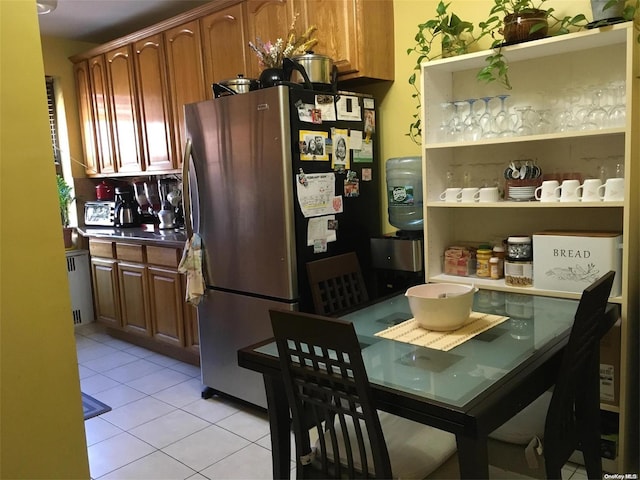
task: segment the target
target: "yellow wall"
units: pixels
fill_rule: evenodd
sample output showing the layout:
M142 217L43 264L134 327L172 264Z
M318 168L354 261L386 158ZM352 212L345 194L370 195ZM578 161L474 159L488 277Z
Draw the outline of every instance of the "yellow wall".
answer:
M0 478L23 479L50 478L71 479L89 477L71 308L49 133L44 73L35 2L19 0L1 0L0 5L0 222L0 382Z

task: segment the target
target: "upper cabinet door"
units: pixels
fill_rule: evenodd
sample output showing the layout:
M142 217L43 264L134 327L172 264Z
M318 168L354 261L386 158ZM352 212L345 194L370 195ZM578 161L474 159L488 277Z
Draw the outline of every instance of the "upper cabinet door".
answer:
M139 125L132 50L130 44L111 51L105 55L110 91L111 121L116 168L119 173L138 173L144 170L145 165L140 153L139 136Z
M326 55L332 58L338 69L340 81L361 78L368 78L380 80L394 80L394 25L392 0L333 0L326 2L315 0L296 0L304 5L301 15L306 26L315 25L317 29L315 36L319 42L312 48L316 53Z
M201 101L207 99L203 69L200 26L198 19L165 31L165 44L167 52L167 69L172 105L172 114L174 121L176 147L180 153L184 148L186 140L186 131L184 119L184 105ZM182 162L182 155L178 156L178 168Z
M146 170L152 172L170 170L177 168L178 162L178 157L174 144L173 127L165 58L165 50L162 34L157 34L134 43L134 52L139 108L140 114L141 146L146 163Z
M248 57L252 56L249 52L245 23L245 9L244 4L240 3L201 18L206 85L210 87L212 83L216 83L223 80L235 78L240 74L249 78L250 72ZM207 88L207 98L213 98L212 88Z
M246 0L247 9L248 41L255 43L258 41L265 43L270 42L275 43L278 38L282 38L286 42L288 32L294 17L293 8L292 3L285 0ZM261 68L258 64L257 57L251 53L252 58L250 62L251 76L257 78L261 72Z
M110 101L105 62L103 54L89 59L89 67L91 83L93 93L92 97L93 117L95 124L95 130L96 150L98 154L99 170L101 174L115 173L116 169L114 161L111 130Z
M85 170L87 175L94 175L99 173L98 166L94 125L92 109L92 91L90 83L89 68L87 60L74 64L74 72L81 128L81 132L84 152L84 160Z

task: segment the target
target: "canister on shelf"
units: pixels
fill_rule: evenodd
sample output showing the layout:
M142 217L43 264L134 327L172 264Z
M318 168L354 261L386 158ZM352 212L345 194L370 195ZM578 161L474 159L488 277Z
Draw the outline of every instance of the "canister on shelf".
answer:
M478 249L476 253L477 266L476 269L476 275L479 277L490 277L490 266L489 262L492 256L492 250L488 249Z
M533 260L532 239L530 236L509 236L507 242L507 252L506 257L511 260Z
M515 260L507 259L505 262L504 274L505 272L505 285L520 287L529 287L533 285L533 261L529 260Z
M490 279L499 279L503 277L503 266L501 260L497 257L491 257L489 262L490 264Z

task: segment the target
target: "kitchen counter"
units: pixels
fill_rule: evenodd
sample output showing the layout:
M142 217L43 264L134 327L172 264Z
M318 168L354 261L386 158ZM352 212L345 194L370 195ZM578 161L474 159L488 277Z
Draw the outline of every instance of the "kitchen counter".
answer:
M78 233L85 237L106 239L116 241L123 241L146 244L183 248L187 239L187 235L184 229L160 229L155 225L142 225L144 226L133 228L97 227L77 227Z

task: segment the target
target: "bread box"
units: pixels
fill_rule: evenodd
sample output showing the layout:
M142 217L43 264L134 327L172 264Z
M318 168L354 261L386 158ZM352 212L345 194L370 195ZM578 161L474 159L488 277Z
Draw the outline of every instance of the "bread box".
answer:
M616 271L614 282L612 287L611 296L619 296L621 292L622 250L622 236L619 232L573 231L544 231L533 234L533 284L535 288L549 290L579 293L610 270Z

